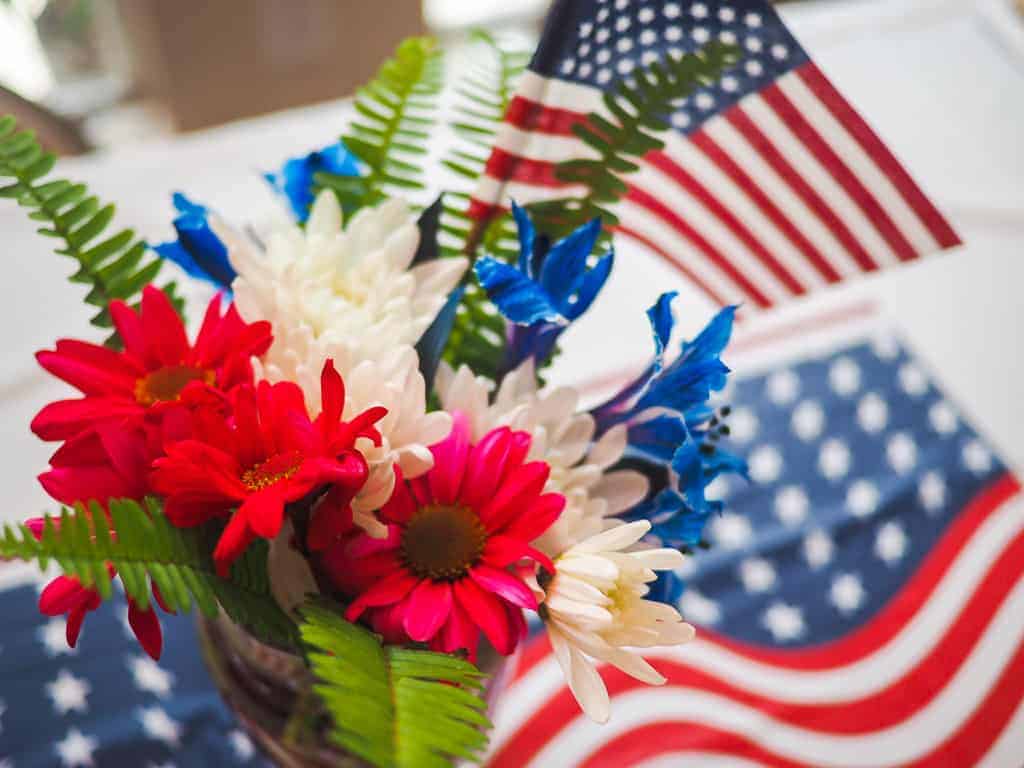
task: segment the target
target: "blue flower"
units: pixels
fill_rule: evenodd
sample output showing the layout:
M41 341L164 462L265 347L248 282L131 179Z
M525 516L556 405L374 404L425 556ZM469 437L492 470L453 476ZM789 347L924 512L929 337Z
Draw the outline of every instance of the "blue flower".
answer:
M191 201L181 193L174 193L173 202L179 214L172 222L179 239L157 245L153 248L161 257L177 264L189 275L207 281L220 288L228 290L237 275L228 258L227 248L209 225L209 209Z
M319 172L324 172L337 175L355 177L361 175L361 169L357 158L341 141L301 157L288 159L277 172L265 173L264 177L276 191L286 199L296 220L304 223L308 217L314 199L313 194L314 175Z
M588 260L600 234L601 222L596 218L552 245L546 237L538 237L527 213L513 202L512 211L517 224L520 249L518 263L514 266L490 257L479 258L474 267L479 282L503 316L514 324L510 330L506 367L510 370L529 357L542 362L549 357L560 334L589 308L608 279L614 260L612 251L602 257L589 269Z
M628 435L625 464L645 474L652 481L649 497L625 514L626 520L646 519L652 523L652 533L670 546L688 550L698 545L708 518L722 507L719 502L706 499L706 487L719 475L731 473L746 474L746 462L723 448L720 441L729 432L724 422L729 409L714 410L709 404L711 394L724 388L729 370L719 358L730 338L735 307L723 308L694 340L682 342L678 357L666 363L666 352L675 322L671 307L676 293L664 293L647 312L654 340L655 356L644 372L605 403L592 410L599 435L616 425L624 425Z

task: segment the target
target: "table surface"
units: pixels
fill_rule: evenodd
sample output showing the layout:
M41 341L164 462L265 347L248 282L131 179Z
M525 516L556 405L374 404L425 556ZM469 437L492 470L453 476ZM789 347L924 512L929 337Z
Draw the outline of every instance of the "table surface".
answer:
M1024 29L1009 0L860 0L785 7L784 13L807 49L952 219L967 245L957 251L825 292L757 323L786 323L853 302L875 301L1012 465L1024 466L1024 399L1018 396L1024 365L1016 349L1024 312L1019 286L1024 282L1024 136ZM333 141L344 125L348 104L336 102L268 116L169 140L154 141L63 163L63 174L88 182L96 194L118 202L118 222L134 226L153 243L171 237L170 192L181 189L236 222L259 221L282 212L258 175L287 157ZM79 289L63 279L74 270L68 260L52 255L19 209L9 204L0 208L9 289L0 311L6 353L0 368L0 475L8 496L0 521L19 519L52 507L34 480L52 450L29 434L28 423L39 407L70 392L36 367L31 355L60 337L94 338ZM585 320L572 329L554 376L557 381L584 380L642 361L650 344L642 310L664 289L680 289L686 329L704 323L713 309L653 256L623 242L611 285Z

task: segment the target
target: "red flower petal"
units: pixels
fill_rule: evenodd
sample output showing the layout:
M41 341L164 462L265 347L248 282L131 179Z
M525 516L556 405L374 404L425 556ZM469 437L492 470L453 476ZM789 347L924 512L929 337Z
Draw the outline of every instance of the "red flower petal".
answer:
M525 583L508 572L484 564L480 564L471 569L469 573L472 578L479 586L511 603L520 607L535 611L539 607L532 591Z
M159 661L162 651L162 632L159 619L151 607L143 611L133 599L128 598L128 622L141 646L152 659Z
M373 585L353 602L346 611L345 616L348 621L356 621L367 608L380 606L391 605L403 599L419 582L419 578L404 569L395 572Z
M464 578L454 583L455 598L484 633L496 650L503 655L508 655L515 649L516 639L502 603L498 598L482 589L471 579Z
M271 539L275 538L280 531L283 523L285 501L280 483L254 493L247 498L235 513L234 517L244 517L251 531L262 538Z
M120 420L126 417L143 415L144 409L132 398L91 396L86 398L57 401L44 406L31 422L32 432L41 439L47 441L64 440L74 437L90 425L100 421L111 420Z
M76 579L66 576L57 576L43 589L38 602L39 613L49 616L58 616L75 609L87 603L89 599L89 590L85 589Z
M84 608L80 608L69 613L66 623L66 641L69 647L74 648L77 643L85 616L88 611Z
M383 552L395 550L401 545L402 529L397 525L388 525L387 534L384 538L377 539L365 534L355 537L346 547L347 556L354 559L365 558Z
M225 579L229 577L232 563L241 555L253 540L255 536L248 526L245 516L237 513L231 517L221 536L214 551L213 556L218 575Z
M353 530L353 521L349 494L341 488L333 487L317 504L312 511L309 528L307 532L307 547L314 552L324 551L333 543Z
M346 397L344 383L341 377L337 372L331 359L325 362L321 375L321 389L322 413L326 423L338 423L341 419Z
M152 586L152 593L155 600L163 611L170 614L176 614L176 612L169 607L164 598L157 584L153 581Z
M145 339L141 320L138 314L124 302L120 300L115 300L109 304L109 309L113 323L124 344L126 353L139 363L144 363L146 354Z
M89 360L71 354L45 350L36 353L36 359L45 370L90 396L109 396L113 395L134 400L135 377L99 366Z
M463 478L469 449L469 428L467 416L460 412L454 412L451 432L447 438L431 447L435 462L427 477L434 500L440 504L453 504L458 497Z
M176 365L184 362L189 352L189 345L184 326L166 294L158 288L148 284L143 290L140 315L145 338L147 359L155 359L162 365Z
M403 624L405 631L412 640L419 642L426 642L431 640L448 618L453 599L451 585L447 582L424 579L410 594Z
M549 476L550 468L546 463L537 461L527 464L512 470L494 497L480 512L480 519L490 532L502 532L515 516L532 503L541 492Z

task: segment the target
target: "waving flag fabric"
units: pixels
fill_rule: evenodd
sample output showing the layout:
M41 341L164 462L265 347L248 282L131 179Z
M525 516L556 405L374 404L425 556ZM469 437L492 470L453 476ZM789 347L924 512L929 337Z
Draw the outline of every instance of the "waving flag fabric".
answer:
M596 155L572 130L592 112L611 117L601 98L621 80L638 77L644 65L695 50L715 39L738 47L743 58L722 77L679 102L668 119L674 129L664 136L665 149L646 154L639 171L624 178L630 191L612 210L621 220L620 230L652 248L719 304L743 301L749 309L762 309L850 277L904 262L959 243L957 235L885 146L813 63L766 1L750 0L666 2L662 0L556 0L538 49L509 106L504 125L471 205L471 214L482 219L514 199L521 204L583 192L558 180L554 168L560 161Z
M612 719L599 727L581 715L543 638L530 647L498 714L491 768L585 768L765 766L776 768L881 768L905 766L1018 768L1024 764L1024 507L1019 484L905 348L889 340L852 342L837 350L740 380L733 394L732 433L740 449L749 457L753 484L738 482L719 489L728 507L707 529L714 548L693 557L679 605L684 617L699 626L697 640L683 647L655 652L652 662L670 681L663 687L647 687L609 667L602 670L612 696Z

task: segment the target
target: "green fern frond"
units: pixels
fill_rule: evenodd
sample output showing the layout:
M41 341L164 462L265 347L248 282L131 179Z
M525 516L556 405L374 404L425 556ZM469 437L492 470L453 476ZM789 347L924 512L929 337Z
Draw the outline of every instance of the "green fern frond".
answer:
M555 176L564 182L586 186L587 193L581 197L548 201L528 206L538 228L554 237L562 236L595 217L600 217L607 228L615 226L619 219L607 208L623 197L629 188L624 178L639 169L639 160L649 152L665 148L660 135L671 128L666 118L672 114L678 101L688 97L699 87L717 82L725 71L740 60L740 50L735 46L714 42L695 52L666 58L645 67L629 80L622 80L602 97L609 116L591 112L586 123L573 125L573 132L595 152L596 158L566 160L556 167Z
M450 768L459 759L479 760L486 746L489 723L482 694L484 675L468 662L454 656L382 645L377 635L347 621L323 605L314 603L302 608L301 636L308 649L307 657L318 682L314 688L330 714L334 725L330 735L336 744L381 768Z
M104 330L113 327L107 306L115 299L130 301L148 284L155 279L163 263L161 259L148 257L146 244L128 228L111 235L107 231L115 211L114 204L103 205L96 196L89 194L86 185L61 179L45 180L57 161L55 155L43 150L31 131L18 130L15 118L9 115L0 118L0 181L7 180L6 186L0 187L0 196L14 199L22 206L30 210L29 218L45 223L38 233L64 242L55 252L76 259L80 268L69 278L73 282L91 286L84 300L99 309L90 321ZM184 304L175 294L175 283L170 283L163 288L180 313ZM111 334L106 341L111 345L118 345L116 334Z
M256 636L280 647L298 648L297 626L278 606L271 593L266 567L267 544L261 540L250 546L233 567L230 580L217 576L211 555L219 532L210 527L178 528L169 523L157 500L147 499L145 506L128 499L109 502L109 517L96 502L62 510L59 519L47 518L40 540L23 526L5 525L0 536L0 557L36 561L42 569L55 560L63 572L87 587L94 587L105 600L111 598L112 590L107 564L114 565L128 595L144 608L150 604L150 581L157 585L168 608L187 613L195 604L206 616L217 616L219 606L233 620L253 632Z
M392 58L385 61L372 80L356 92L354 103L357 116L342 139L350 151L356 154L366 167L367 173L360 177L348 177L325 173L317 174L314 181L318 189L331 188L346 211L353 211L367 205L374 205L395 192L423 189L421 159L427 154L430 128L434 125L437 98L442 86L441 51L433 37L412 37L401 41Z

